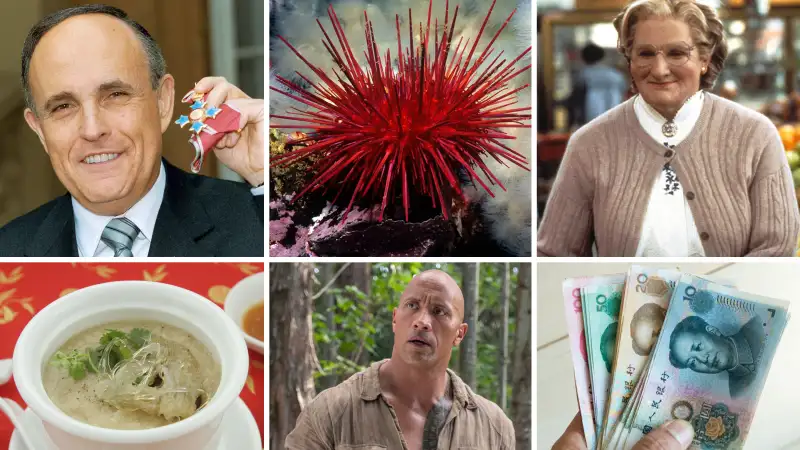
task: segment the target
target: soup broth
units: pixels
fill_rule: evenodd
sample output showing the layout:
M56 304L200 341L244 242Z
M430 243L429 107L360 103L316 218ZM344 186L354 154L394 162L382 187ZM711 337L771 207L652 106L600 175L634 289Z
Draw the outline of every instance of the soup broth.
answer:
M91 425L114 429L145 429L163 426L189 417L208 402L218 389L221 373L219 365L206 347L189 333L179 328L153 321L125 321L111 323L86 330L70 338L46 364L43 370L44 388L53 403L69 416Z
M263 299L260 303L248 309L244 316L243 323L243 330L249 335L261 341L264 341L264 319L265 313Z

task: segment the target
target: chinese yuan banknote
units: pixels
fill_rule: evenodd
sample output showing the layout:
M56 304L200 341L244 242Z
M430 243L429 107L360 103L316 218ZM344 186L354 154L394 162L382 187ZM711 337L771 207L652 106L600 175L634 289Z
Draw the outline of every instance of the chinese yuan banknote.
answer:
M594 284L615 284L623 283L626 278L624 274L606 276L573 278L564 280L562 290L571 352L580 414L588 449L592 450L596 448L596 423L593 410L588 358L587 354L581 293L581 289Z
M673 418L688 420L696 430L692 449L734 450L743 449L774 354L790 316L788 302L739 291L726 281L720 283L674 270L632 265L627 274L566 279L562 286L580 412L588 450L630 450L646 434Z
M605 410L609 392L611 371L615 356L619 313L624 283L615 284L591 284L581 289L583 312L585 320L585 339L589 365L593 408L598 445L602 445L602 420Z
M627 426L629 434L622 448L629 449L646 433L672 419L683 419L691 422L696 432L692 449L742 449L747 437L764 383L782 334L789 318L788 302L742 292L684 273L675 287L656 347L653 351L648 371L640 380L642 387L641 398Z
M633 393L643 368L658 337L674 287L680 277L681 273L675 270L647 268L640 266L632 266L628 273L628 281L624 294L624 299L619 320L620 325L617 337L617 350L608 403L603 426L605 433L602 440L606 440L613 429Z

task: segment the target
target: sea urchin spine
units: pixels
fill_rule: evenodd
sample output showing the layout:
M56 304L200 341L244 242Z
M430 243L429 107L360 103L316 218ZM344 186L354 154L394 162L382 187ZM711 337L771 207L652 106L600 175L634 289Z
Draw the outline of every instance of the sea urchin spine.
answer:
M345 189L354 186L345 217L358 197L382 193L381 220L389 198L397 189L401 189L406 221L409 209L409 185L432 199L434 208L438 204L447 219L449 207L447 189L464 198L457 173L462 169L490 194L495 196L474 169L479 168L491 184L503 185L481 159L488 155L504 165L506 160L528 171L525 157L501 141L515 138L503 132L502 128L531 126L522 122L530 120L530 108L508 108L517 103L516 94L528 85L512 90L508 86L509 81L531 68L530 64L518 70L513 66L531 51L530 47L508 64L501 51L490 63L484 65L493 52L492 45L514 15L515 9L473 63L473 55L495 4L494 0L468 53L464 58L469 40L462 46L462 37L451 55L451 46L458 10L457 5L449 26L449 0L446 4L442 35L440 41L438 18L434 24L434 54L428 59L432 4L430 0L425 35L419 23L420 46L415 46L410 8L409 13L409 45L402 54L399 16L396 16L398 68L394 71L389 49L383 60L376 45L372 24L364 11L367 67L362 68L357 61L331 5L328 12L341 52L336 47L321 23L317 22L325 38L322 42L345 79L335 72L336 81L306 59L284 37L278 36L322 81L318 84L297 72L313 89L305 89L278 75L277 80L294 93L271 89L315 109L304 112L294 108L294 115L271 115L298 124L271 124L271 128L296 129L314 129L310 134L288 142L297 145L293 151L272 159L272 166L287 165L311 155L318 156L316 177L296 195L295 200L311 190L338 184L337 198Z

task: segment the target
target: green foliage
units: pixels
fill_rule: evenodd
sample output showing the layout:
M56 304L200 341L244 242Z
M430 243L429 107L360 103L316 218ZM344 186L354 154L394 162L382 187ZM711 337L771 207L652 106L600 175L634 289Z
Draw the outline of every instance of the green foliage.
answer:
M334 328L329 327L323 302L318 299L313 317L314 337L321 369L315 375L318 389L328 387L321 384L321 377L335 376L334 384L365 368L363 354L371 362L391 357L393 343L392 312L399 303L400 296L414 275L428 269L439 269L449 273L458 284L463 284L459 264L441 263L371 263L372 280L369 297L354 286L328 289L328 293L334 296L333 316ZM480 268L478 335L478 354L476 363L477 385L476 390L480 395L498 402L502 315L501 302L504 264L481 263ZM508 350L509 362L507 379L509 383L508 399L511 395L510 381L515 325L518 264L510 264L509 327ZM336 357L332 360L323 359L321 347L332 345L336 348ZM454 349L449 366L458 373L458 349ZM316 279L315 290L321 290L331 280L325 279Z
M375 346L374 328L369 319L370 302L366 295L354 286L347 286L343 288L331 288L326 292L334 297L334 305L331 311L334 317L335 329L328 327L325 311L313 313L313 319L314 339L316 344L335 345L339 353L334 361L320 359L320 369L314 377L331 376L344 377L362 370L364 367L356 363L362 352L372 352Z

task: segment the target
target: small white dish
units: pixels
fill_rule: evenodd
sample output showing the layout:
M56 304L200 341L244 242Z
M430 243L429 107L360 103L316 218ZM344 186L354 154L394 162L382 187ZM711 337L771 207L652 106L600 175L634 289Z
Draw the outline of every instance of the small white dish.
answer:
M243 319L246 312L254 306L265 301L265 285L264 272L260 272L249 276L238 283L231 289L226 298L224 304L224 309L226 313L239 327L249 348L263 355L264 353L264 342L253 337L246 333L243 328Z
M244 450L259 450L263 448L260 433L256 420L249 409L242 400L238 398L225 414L220 427L221 439L216 450L227 450L231 449ZM28 449L23 443L16 430L12 433L9 450L59 450L48 438L41 420L29 408L25 410L23 419L28 428L34 432L35 449Z

